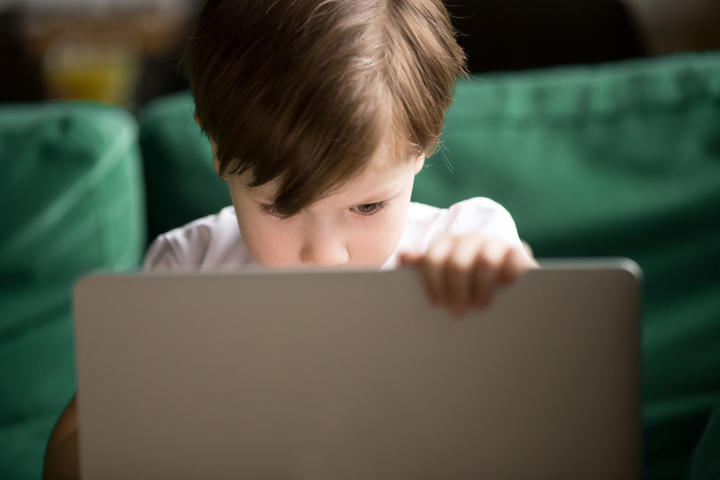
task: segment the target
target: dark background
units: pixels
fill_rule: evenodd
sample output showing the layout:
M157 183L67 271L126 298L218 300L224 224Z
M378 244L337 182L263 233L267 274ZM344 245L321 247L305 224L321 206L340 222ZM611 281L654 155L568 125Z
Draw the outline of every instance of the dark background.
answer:
M157 96L188 88L178 71L177 64L190 20L200 4L197 0L163 0L135 2L76 0L70 3L37 0L0 6L0 57L2 61L0 80L0 102L25 102L52 99L85 98L109 102L136 109ZM469 68L473 73L524 70L562 65L596 63L679 52L720 49L720 2L713 0L687 0L683 2L659 0L446 0L446 4L459 34L459 41L468 55ZM83 90L82 75L89 76L87 64L109 56L102 51L103 46L113 46L113 55L119 55L124 66L118 68L108 82L121 82L109 92ZM99 55L77 59L78 44L100 49ZM62 72L58 74L58 57L64 60ZM69 80L68 71L78 75ZM86 9L91 4L96 6L91 12Z

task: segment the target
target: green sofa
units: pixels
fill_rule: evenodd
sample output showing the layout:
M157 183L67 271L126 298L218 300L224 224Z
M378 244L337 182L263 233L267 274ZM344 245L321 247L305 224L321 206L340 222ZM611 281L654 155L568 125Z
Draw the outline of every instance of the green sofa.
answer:
M440 206L475 195L490 196L506 206L516 219L521 237L530 243L538 257L599 256L627 256L636 260L645 272L642 359L644 478L720 478L720 221L720 52L473 78L459 82L454 104L448 113L441 147L417 178L414 199ZM73 388L69 292L73 279L90 268L122 268L139 264L140 245L158 234L229 204L228 194L214 172L208 142L194 122L192 97L186 93L157 100L137 117L145 184L146 212L137 213L142 201L133 121L121 112L87 107L55 107L87 119L83 126L115 147L99 146L87 157L89 165L69 171L66 149L77 140L69 135L54 139L61 147L44 145L27 151L30 175L3 178L4 205L17 204L2 235L2 291L0 326L0 359L13 365L9 379L1 381L0 478L37 478L45 435ZM48 277L17 276L27 261L39 266L52 265L58 252L40 252L49 240L30 242L42 231L18 227L33 218L55 218L50 244L58 234L66 248L85 249L93 261L67 256L67 272L48 271ZM93 197L72 196L94 214L66 214L56 206L65 189L72 189L94 164L122 155L124 168L104 169L124 173L105 177L97 173ZM109 257L92 257L95 246L86 238L71 236L99 218L106 218L100 209L108 209L118 243L100 248ZM30 132L58 129L41 109L25 115L36 120L36 127L15 135L35 141ZM13 119L23 110L0 109L0 138L21 123ZM44 288L58 299L52 310L43 313L31 307ZM113 125L108 131L127 132L128 142L122 146L101 125ZM8 149L0 142L0 157L6 165L18 150ZM39 158L56 166L52 176L46 176ZM38 343L23 345L23 335L43 337ZM56 360L50 363L46 349L54 350ZM53 367L36 369L40 359ZM54 185L61 171L66 184ZM45 195L49 184L56 190ZM51 324L58 331L44 331Z
M50 430L75 389L71 292L75 280L86 271L97 269L124 269L136 267L143 253L145 224L143 189L136 123L126 112L90 105L51 104L47 105L13 105L0 107L0 201L2 216L0 245L0 479L34 479L40 477L44 450Z

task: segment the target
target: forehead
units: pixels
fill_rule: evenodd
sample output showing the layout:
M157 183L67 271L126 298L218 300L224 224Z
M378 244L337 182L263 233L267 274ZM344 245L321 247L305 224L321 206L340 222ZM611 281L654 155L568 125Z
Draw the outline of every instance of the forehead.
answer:
M399 188L406 183L412 172L414 163L408 158L403 161L392 160L388 160L380 158L374 158L368 164L366 168L353 178L333 189L329 192L327 196L340 197L346 196L353 197L376 197L390 194L390 190ZM377 201L383 198L376 198Z

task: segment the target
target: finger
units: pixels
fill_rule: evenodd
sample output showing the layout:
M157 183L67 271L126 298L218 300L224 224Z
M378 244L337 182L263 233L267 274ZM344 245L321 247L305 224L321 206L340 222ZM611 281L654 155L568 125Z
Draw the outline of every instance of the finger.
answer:
M476 260L476 264L474 269L472 299L473 303L479 307L484 308L488 306L491 300L493 292L507 256L511 249L505 244L496 240L488 240L485 245L483 250Z
M477 236L458 237L447 259L445 270L443 294L446 302L456 314L460 314L469 307L470 301L472 296L474 279L473 278L477 258L482 251L486 240Z
M423 257L422 253L408 252L404 252L399 255L399 261L400 265L413 265L419 263Z
M423 256L419 264L423 278L426 291L431 301L436 304L440 303L442 296L441 291L443 283L445 261L452 247L452 237L442 237L430 246L426 253Z
M504 261L497 280L500 285L507 285L513 283L520 275L529 269L537 267L535 263L531 261L523 251L519 249L513 248L508 253Z

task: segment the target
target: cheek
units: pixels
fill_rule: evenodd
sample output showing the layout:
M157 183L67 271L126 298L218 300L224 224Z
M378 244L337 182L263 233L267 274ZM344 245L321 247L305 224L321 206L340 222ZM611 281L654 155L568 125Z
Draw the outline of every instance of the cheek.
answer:
M351 263L359 266L363 265L378 268L382 266L395 250L404 230L408 206L407 201L406 203L389 207L383 215L360 222L356 225L353 240L349 245L350 249Z
M229 182L230 192L238 223L239 228L245 244L255 261L265 266L286 265L296 261L291 256L294 246L294 238L291 232L284 231L276 220L260 210L258 206L248 196L240 184L240 180L234 177Z
M295 257L297 250L295 238L292 232L282 224L262 212L243 209L238 211L238 222L241 234L246 246L257 263L266 266L280 266L296 263Z
M251 225L249 226L241 226L241 232L245 241L246 245L256 262L266 266L285 266L297 263L296 254L298 249L295 245L294 237L288 232L265 225Z
M412 190L414 176L404 190L391 204L387 209L376 218L369 218L367 223L359 223L355 239L350 245L351 264L380 268L394 252L401 238L405 228Z

